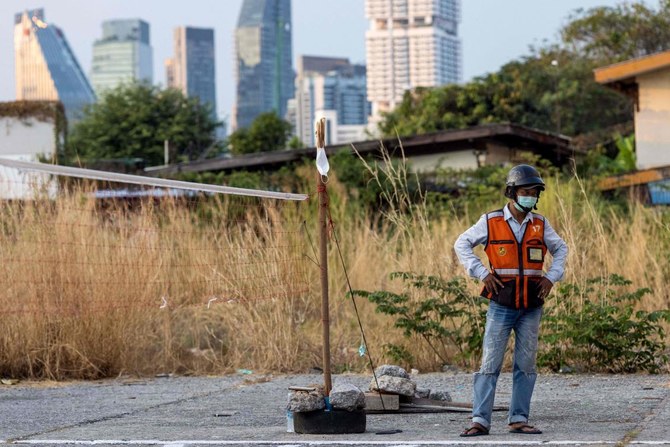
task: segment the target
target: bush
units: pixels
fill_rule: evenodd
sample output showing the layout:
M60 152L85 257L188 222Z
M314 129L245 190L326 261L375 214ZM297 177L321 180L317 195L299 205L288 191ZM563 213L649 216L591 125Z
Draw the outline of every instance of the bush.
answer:
M540 339L542 345L538 359L538 364L556 371L566 366L589 371L604 371L614 373L627 373L641 371L656 372L669 361L665 351L665 332L661 321L670 322L670 310L660 310L651 312L634 309L643 296L651 292L647 287L630 292L621 289L632 283L618 275L612 275L608 278L591 278L584 289L574 284L565 284L558 287L556 295L549 301Z
M426 343L442 364L452 363L453 360L464 362L477 361L481 355L484 330L485 311L484 300L468 295L464 279L459 277L449 280L434 276L422 275L409 272L395 272L390 275L391 279L401 279L405 284L405 291L400 294L387 291L378 291L372 292L356 290L353 294L367 299L376 305L376 311L396 317L394 326L403 330L405 337L417 337ZM387 357L401 361L412 361L411 353L404 347L387 343L385 347Z
M540 338L538 366L557 371L568 366L575 370L618 373L628 373L644 371L655 373L668 362L663 321L670 322L670 310L644 311L634 309L645 295L652 291L646 287L629 292L624 289L632 283L618 274L609 277L588 279L585 289L570 283L558 286L554 295L547 300ZM460 364L477 363L481 357L486 313L486 301L468 294L463 278L457 277L448 281L439 277L405 272L395 272L390 275L391 279L401 279L405 284L403 293L396 293L384 290L372 292L357 290L353 295L365 298L376 305L376 311L396 318L394 326L402 330L406 338L423 340L443 365L457 360ZM410 363L414 360L410 349L396 344L385 344L384 349L387 357L400 363Z

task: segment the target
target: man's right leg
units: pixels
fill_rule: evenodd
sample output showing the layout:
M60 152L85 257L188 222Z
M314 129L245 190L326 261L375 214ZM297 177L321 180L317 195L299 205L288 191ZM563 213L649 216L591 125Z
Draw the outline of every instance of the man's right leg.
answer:
M497 380L501 370L506 346L513 326L518 314L516 310L491 302L487 313L486 326L483 344L483 353L482 364L479 372L474 374L473 416L472 421L489 429L491 424L491 418L494 402Z

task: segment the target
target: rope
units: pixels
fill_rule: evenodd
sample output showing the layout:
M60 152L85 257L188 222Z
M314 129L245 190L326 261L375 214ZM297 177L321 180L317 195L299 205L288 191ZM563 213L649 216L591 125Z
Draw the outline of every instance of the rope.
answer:
M347 285L354 309L365 347L366 352L368 357L369 363L374 379L380 399L383 411L386 411L383 399L377 376L375 371L375 367L367 341L356 302L348 273L340 247L339 240L337 236L329 207L327 208L328 216L328 223L330 224L332 237L334 239L343 270L346 279Z
M310 234L308 230L306 225L306 221L304 219L303 224L303 226L305 234L306 234L311 247L314 258L310 258L310 256L306 253L304 253L305 258L306 257L316 265L320 268L320 264L315 260L318 258L315 247Z
M0 165L26 171L44 172L64 176L133 184L156 186L186 190L226 194L288 200L296 200L301 201L307 199L307 195L255 190L251 189L204 184L134 175L125 174L62 166L0 158Z

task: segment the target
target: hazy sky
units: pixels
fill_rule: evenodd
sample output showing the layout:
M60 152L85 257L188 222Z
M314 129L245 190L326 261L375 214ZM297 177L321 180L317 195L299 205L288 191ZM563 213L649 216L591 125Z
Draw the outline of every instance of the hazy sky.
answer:
M161 0L0 0L0 101L15 100L13 49L13 15L25 9L44 7L46 22L55 24L63 30L82 68L89 75L91 64L93 41L102 35L101 23L105 20L119 18L140 18L150 23L150 37L154 55L154 82L165 85L164 60L172 55L172 28L183 25L215 28L217 108L220 116L228 121L235 95L233 65L234 52L233 33L242 0L191 0L176 2ZM572 11L579 7L612 6L622 2L613 0L462 0L461 22L459 28L463 52L463 80L497 70L503 64L528 53L529 45L556 40L558 30ZM293 28L293 55L315 55L347 57L353 62L365 62L365 31L368 25L364 15L364 0L292 0Z

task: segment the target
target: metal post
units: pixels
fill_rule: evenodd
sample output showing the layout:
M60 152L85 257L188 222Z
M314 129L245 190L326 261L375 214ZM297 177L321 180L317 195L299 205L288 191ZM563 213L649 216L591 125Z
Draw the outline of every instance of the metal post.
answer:
M169 142L166 138L166 140L164 140L164 165L167 166L169 165Z
M329 314L328 264L327 253L327 215L328 199L326 191L326 186L320 174L318 174L317 186L319 201L319 223L320 245L320 259L322 305L321 309L323 330L323 347L322 351L323 359L324 383L324 395L328 396L332 388L330 355ZM325 120L322 119L317 122L316 128L317 142L317 148L325 148Z

